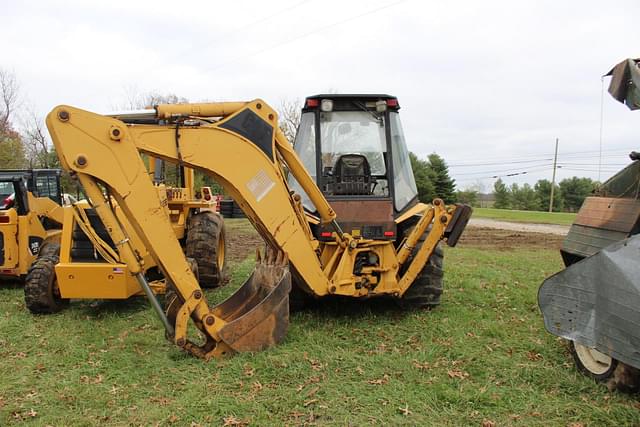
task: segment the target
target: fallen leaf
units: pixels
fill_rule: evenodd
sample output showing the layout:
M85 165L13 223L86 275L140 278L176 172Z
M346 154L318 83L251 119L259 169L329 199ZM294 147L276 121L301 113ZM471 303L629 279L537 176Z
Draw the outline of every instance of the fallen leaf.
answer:
M380 385L387 384L389 380L389 377L386 373L382 378L378 379L372 379L367 381L368 384L375 385Z
M496 425L497 424L493 421L488 419L484 419L481 424L482 427L495 427Z
M33 410L35 409L30 409L28 413L26 414L28 415L33 418L34 418L38 415L37 411Z
M455 369L453 370L448 370L447 373L450 378L457 378L463 380L470 376L467 372Z
M404 416L408 416L412 414L412 410L411 412L407 403L405 406L406 407L399 407L398 409Z
M255 371L255 369L250 366L251 365L245 364L244 369L244 375L248 377L250 377L254 375Z
M179 421L180 418L174 414L171 414L168 418L169 423L174 423L178 421Z
M258 381L257 381L252 384L251 389L254 392L258 392L262 390L263 389L263 385Z
M364 375L365 372L363 368L359 366L357 367L356 368L356 372L361 375Z
M171 400L165 397L151 397L149 400L154 403L156 403L160 405L161 406L166 406L170 404L171 402Z
M532 361L538 361L542 360L543 357L542 354L538 353L534 351L528 351L527 354L527 358Z
M248 421L236 418L235 416L228 416L223 419L224 422L223 427L244 427L248 425Z
M413 362L412 362L414 367L420 370L428 370L430 367L430 363L428 362L418 362L417 360L413 360Z
M324 374L322 377L318 376L312 377L306 381L302 384L297 387L296 388L297 392L302 391L303 388L310 384L317 383L324 379Z

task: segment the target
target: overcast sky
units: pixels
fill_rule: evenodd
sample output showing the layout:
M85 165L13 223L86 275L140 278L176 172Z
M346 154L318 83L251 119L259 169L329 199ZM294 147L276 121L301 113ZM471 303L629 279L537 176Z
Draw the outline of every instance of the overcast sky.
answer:
M192 100L249 100L260 97L276 107L284 100L294 100L325 91L352 93L388 93L398 97L409 148L422 158L433 151L445 157L460 188L480 183L489 191L495 180L489 176L523 172L528 174L502 178L508 183L551 178L555 138L560 138L558 179L575 175L597 179L600 143L601 75L626 57L640 57L640 1L428 1L412 0L298 1L134 1L28 1L3 3L0 33L4 45L0 67L16 73L24 102L43 115L62 102L102 113L124 103L128 93L150 91L176 94ZM627 152L639 148L640 112L631 112L605 93L603 102L602 181L628 162Z

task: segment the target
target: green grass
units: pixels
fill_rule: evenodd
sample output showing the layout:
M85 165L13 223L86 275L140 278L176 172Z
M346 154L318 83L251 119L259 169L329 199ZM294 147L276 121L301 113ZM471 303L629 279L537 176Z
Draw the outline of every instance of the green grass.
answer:
M472 217L479 218L487 218L506 221L548 224L571 225L576 217L576 213L556 212L551 213L547 212L512 210L488 208L474 208Z
M185 354L164 340L160 325L143 299L124 302L72 303L68 310L52 316L31 316L25 309L20 286L3 286L0 295L0 425L220 425L246 421L251 425L469 425L478 426L488 419L500 425L533 426L565 426L575 422L587 425L631 425L639 421L637 399L612 392L577 373L561 341L545 332L536 304L537 287L543 278L562 267L555 250L515 250L508 252L458 248L447 251L447 289L442 306L435 310L406 313L378 300L360 304L333 302L293 315L286 342L268 351L204 363ZM233 283L221 291L208 291L208 299L218 302L245 278L252 266L250 259L235 267Z

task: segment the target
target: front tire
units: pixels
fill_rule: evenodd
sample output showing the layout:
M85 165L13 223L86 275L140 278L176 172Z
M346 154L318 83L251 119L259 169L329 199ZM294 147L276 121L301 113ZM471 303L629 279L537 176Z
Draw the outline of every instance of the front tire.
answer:
M224 278L226 259L226 244L224 224L222 217L218 214L209 211L206 211L193 215L190 219L185 248L185 253L186 257L195 259L197 263L200 280L200 285L204 288L212 288L220 286L224 283Z
M430 309L440 305L441 298L444 288L444 250L440 242L434 250L431 256L412 284L399 301L401 307L408 309ZM418 252L424 242L424 237L422 237L414 249L414 253ZM412 254L407 260L405 264L406 266L410 265L414 258Z
M55 273L55 266L59 261L59 255L55 253L53 254L46 254L37 258L32 265L26 277L24 289L26 306L33 314L49 314L59 312L69 304L69 300L61 297Z

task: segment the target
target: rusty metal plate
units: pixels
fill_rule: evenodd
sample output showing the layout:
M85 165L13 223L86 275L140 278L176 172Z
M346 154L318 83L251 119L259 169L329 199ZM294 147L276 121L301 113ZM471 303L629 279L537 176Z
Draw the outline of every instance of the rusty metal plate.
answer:
M581 208L574 223L580 225L619 232L630 233L638 221L640 214L640 200L621 198L597 197L588 197Z

